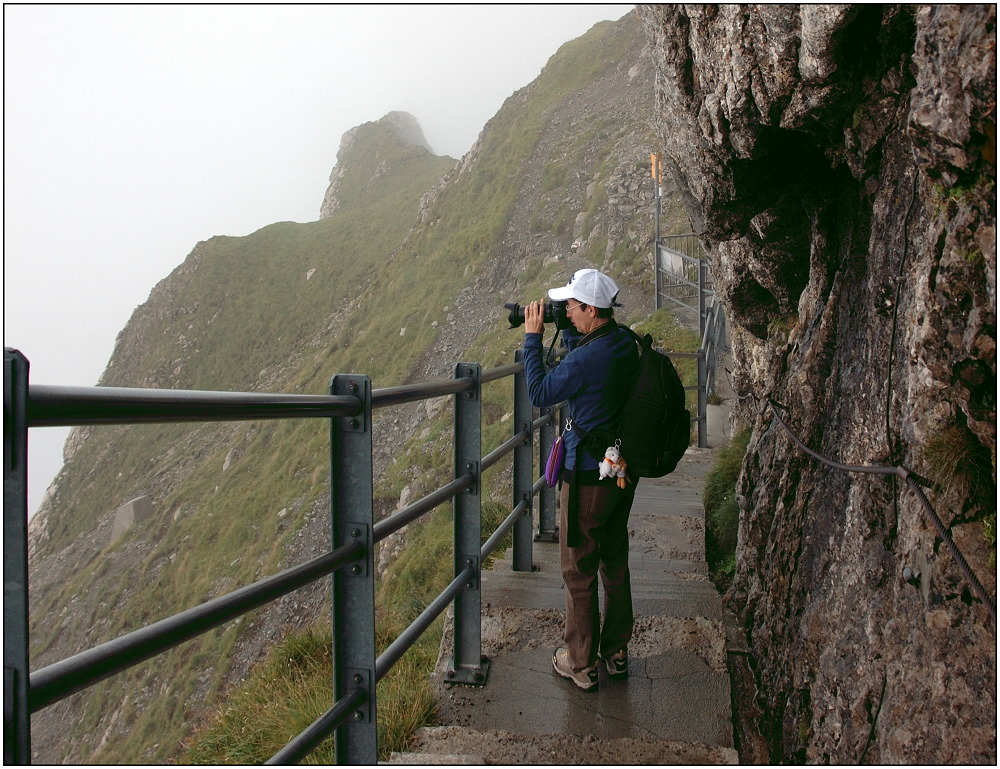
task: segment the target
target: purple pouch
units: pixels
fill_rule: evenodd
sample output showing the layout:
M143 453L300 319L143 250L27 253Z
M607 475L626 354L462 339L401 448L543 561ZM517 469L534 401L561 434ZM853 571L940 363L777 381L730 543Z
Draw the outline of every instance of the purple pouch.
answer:
M563 465L565 450L562 436L558 436L553 442L546 465L545 474L546 483L551 487L555 487L559 479Z

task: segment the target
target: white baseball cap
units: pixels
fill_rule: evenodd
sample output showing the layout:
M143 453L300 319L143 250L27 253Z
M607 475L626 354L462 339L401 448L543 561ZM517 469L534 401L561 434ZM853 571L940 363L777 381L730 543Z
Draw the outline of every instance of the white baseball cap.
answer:
M618 285L609 277L597 270L588 268L577 271L566 286L549 290L548 295L551 300L563 301L573 298L585 304L600 308L608 308L613 306L619 290Z

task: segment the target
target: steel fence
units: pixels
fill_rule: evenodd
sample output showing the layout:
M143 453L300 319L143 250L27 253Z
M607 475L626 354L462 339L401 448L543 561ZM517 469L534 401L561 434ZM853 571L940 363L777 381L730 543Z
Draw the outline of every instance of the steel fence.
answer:
M484 685L490 662L481 652L481 565L508 532L513 531L513 569L531 571L534 498L539 496L537 540L557 541L554 493L544 483L544 458L555 432L556 408L541 410L537 418L529 400L519 351L515 363L483 371L477 363L458 363L452 379L374 390L367 376L337 374L327 396L29 385L29 361L18 351L4 348L4 755L6 764L31 762L31 714L318 579L331 576L334 673L333 706L268 761L280 765L301 760L334 733L338 764L376 764L376 684L446 608L454 602L454 651L446 673L450 682ZM332 549L317 558L33 672L29 672L27 508L27 446L30 427L274 419L319 418L330 419L331 511ZM454 480L376 524L373 513L372 409L453 394L454 398ZM376 659L374 544L448 500L454 503L454 580ZM513 510L481 546L481 473L512 452L513 456ZM514 437L482 456L482 384L509 377L513 379ZM537 481L533 471L534 432L542 431Z

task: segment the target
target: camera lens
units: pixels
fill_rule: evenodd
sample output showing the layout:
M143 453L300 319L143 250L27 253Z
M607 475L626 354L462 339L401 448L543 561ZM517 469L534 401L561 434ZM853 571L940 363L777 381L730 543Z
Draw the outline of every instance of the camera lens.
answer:
M568 329L570 324L567 315L567 308L568 302L564 301L552 300L544 304L543 323L555 323L558 329ZM521 326L525 320L525 308L517 303L505 303L504 307L509 310L508 321L511 329Z
M509 310L508 320L511 329L518 327L523 324L525 319L524 308L517 303L505 303L504 307Z

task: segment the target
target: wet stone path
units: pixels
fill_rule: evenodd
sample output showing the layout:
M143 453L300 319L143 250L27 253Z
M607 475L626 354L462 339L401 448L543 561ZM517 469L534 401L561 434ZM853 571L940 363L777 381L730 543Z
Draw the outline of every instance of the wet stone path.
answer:
M704 512L701 499L705 476L715 460L713 450L691 448L676 471L665 478L640 480L630 520L630 563L636 624L629 650L629 678L612 682L602 668L598 692L584 692L552 672L551 653L561 642L565 600L557 543L533 542L534 573L512 572L510 562L499 561L483 575L483 654L490 659L489 677L484 688L445 684L444 674L451 651L447 632L434 679L439 701L438 726L421 729L411 753L395 755L391 763L486 764L735 764L723 614L720 597L708 577L704 551Z

